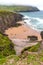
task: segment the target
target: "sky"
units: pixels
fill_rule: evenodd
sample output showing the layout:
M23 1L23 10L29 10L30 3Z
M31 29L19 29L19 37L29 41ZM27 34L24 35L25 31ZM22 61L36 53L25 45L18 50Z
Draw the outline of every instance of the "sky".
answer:
M13 5L11 4L15 5L13 4L20 5L30 5L38 7L40 10L43 10L43 0L0 0L0 4L3 5Z

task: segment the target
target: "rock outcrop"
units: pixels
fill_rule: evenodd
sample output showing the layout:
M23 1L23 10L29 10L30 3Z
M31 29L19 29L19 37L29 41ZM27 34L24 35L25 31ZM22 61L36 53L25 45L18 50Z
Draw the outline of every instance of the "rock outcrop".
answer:
M21 21L22 19L22 15L15 13L7 11L8 12L4 11L1 11L0 14L0 32L2 33L7 29L10 27L12 27L16 25L17 21Z
M43 32L42 30L40 34L42 39L43 39Z
M35 41L38 40L37 36L29 36L26 38L30 38L31 41Z

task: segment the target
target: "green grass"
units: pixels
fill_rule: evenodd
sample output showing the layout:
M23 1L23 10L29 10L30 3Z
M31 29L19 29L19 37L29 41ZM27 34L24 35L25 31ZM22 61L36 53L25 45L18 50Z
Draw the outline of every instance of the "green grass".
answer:
M40 62L41 60L43 63L43 53L42 51L39 55Z
M28 6L6 6L2 5L4 6L0 6L0 10L12 11L24 11L27 10L25 11L32 10L37 10L37 8L36 7Z
M40 62L36 61L33 61L33 65L41 65Z
M14 62L12 63L17 64L16 63L19 59L19 57L15 55L10 55L10 56L0 59L0 65L3 65L5 62L5 65L6 65L8 61L9 64L9 60L12 60L13 58ZM14 64L12 64L12 65L13 65Z
M33 61L37 59L36 58L34 55L28 55L28 56L27 60L28 64Z
M31 63L33 63L33 65L40 65L40 62L43 62L43 56L39 54L35 55L36 54L29 54L27 58L29 58L27 60L28 64ZM42 52L41 54L43 54Z
M12 54L15 54L14 45L11 41L11 39L10 41L8 37L3 35L3 34L0 33L0 58L2 58L8 56Z
M32 65L41 65L41 62L43 62L43 53L40 53L40 54L29 54L25 58L22 58L22 56L20 57L16 55L11 55L1 59L0 59L0 65L4 65L5 64L5 65L21 65L24 64L24 65L26 64L26 65L30 65L31 62ZM9 62L12 61L12 63ZM26 55L24 54L24 55ZM13 60L13 61L12 60ZM20 63L20 64L19 64Z
M39 50L40 46L40 42L39 41L36 45L26 48L24 48L22 52L20 53L22 53L27 50L30 52L37 52Z
M0 58L0 65L3 65L1 64L6 63L6 58L2 58L1 60Z
M4 65L2 64L9 65L19 65L20 62L20 65L23 64L25 65L27 62L27 65L30 65L30 63L34 65L41 65L41 62L43 62L42 57L43 59L43 53L39 53L41 54L29 54L24 58L23 59L21 55L21 59L19 56L15 55L11 55L7 57L0 59L0 65ZM12 63L9 62L13 59ZM25 55L25 54L24 53L24 55Z
M38 41L37 45L33 46L28 48L28 51L35 52L37 52L40 47L40 43Z

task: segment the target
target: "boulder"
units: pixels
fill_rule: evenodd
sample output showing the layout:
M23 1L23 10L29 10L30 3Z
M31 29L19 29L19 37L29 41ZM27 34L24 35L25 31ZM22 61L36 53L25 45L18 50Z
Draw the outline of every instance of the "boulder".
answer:
M29 37L31 41L35 41L38 40L37 36L28 36L28 39Z
M40 34L42 39L43 39L43 32L42 30Z

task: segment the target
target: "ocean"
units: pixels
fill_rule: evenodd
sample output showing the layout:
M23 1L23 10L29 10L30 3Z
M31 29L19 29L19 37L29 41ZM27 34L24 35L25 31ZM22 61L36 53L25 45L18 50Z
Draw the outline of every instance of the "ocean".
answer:
M37 12L20 12L20 14L24 15L23 20L24 18L25 23L33 29L34 29L40 32L41 31L43 31L43 11L39 11Z

